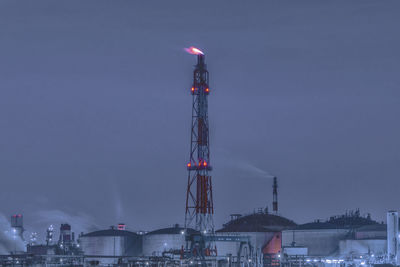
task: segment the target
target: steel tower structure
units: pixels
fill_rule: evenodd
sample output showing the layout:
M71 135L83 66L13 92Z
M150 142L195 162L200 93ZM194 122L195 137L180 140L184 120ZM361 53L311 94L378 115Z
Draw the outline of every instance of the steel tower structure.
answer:
M210 90L208 85L209 81L209 74L206 66L204 53L196 48L192 47L187 49L189 53L197 55L197 62L193 74L193 84L191 88L192 100L192 117L191 130L190 153L190 158L187 165L188 173L188 179L186 199L185 224L185 228L193 228L201 232L202 234L213 233L214 229L213 217L214 209L213 202L211 173L209 135L208 108L208 97Z

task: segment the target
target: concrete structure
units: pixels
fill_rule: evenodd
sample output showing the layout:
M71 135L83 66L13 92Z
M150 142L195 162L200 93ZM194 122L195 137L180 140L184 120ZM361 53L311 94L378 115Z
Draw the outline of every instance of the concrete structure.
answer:
M186 248L185 233L185 229L176 224L174 227L168 228L159 229L148 233L143 236L143 256L161 256L166 253L180 255L182 248ZM192 234L196 232L192 229L187 229L188 234Z
M396 211L389 211L387 214L387 254L389 261L390 262L397 263L398 246L399 238L398 236L399 232L399 221L398 212Z
M112 229L97 231L83 235L79 238L81 247L85 256L90 256L84 260L87 261L95 262L99 261L100 265L117 264L123 257L132 256L140 256L142 252L142 241L141 236L129 231Z

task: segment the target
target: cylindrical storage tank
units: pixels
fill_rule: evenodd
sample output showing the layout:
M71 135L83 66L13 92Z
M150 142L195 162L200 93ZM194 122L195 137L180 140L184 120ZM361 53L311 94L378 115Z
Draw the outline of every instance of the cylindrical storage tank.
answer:
M162 256L163 253L169 253L179 255L182 247L186 247L185 235L186 235L184 227L179 227L179 225L175 225L174 227L161 229L150 232L143 236L143 256ZM191 234L195 232L193 229L187 229L187 233Z
M89 256L84 261L98 261L102 265L114 264L118 263L121 258L129 256L137 256L141 255L142 241L140 235L132 232L123 230L110 229L108 230L104 230L92 232L81 236L79 239L80 244L85 256Z
M398 226L399 220L397 211L389 211L387 214L387 249L388 257L389 261L396 263L397 261L398 238Z

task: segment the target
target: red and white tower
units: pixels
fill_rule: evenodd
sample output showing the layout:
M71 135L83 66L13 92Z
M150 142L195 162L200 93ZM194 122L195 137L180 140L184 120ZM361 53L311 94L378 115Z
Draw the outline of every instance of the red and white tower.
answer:
M197 55L197 65L195 65L193 76L193 84L191 88L192 100L192 120L191 129L190 158L187 165L188 173L188 179L186 199L185 224L185 228L193 228L201 232L202 234L213 233L214 231L213 215L214 211L212 189L210 153L209 138L208 105L208 95L210 94L209 83L209 74L206 67L204 53L196 48L192 47L186 50L190 53Z

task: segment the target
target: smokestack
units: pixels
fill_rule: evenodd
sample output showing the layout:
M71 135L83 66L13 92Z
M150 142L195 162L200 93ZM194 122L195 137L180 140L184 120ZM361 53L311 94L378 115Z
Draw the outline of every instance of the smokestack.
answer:
M197 57L198 63L197 61L197 66L203 68L205 67L205 56L202 54L198 54Z
M277 190L278 187L277 182L277 177L274 177L273 180L273 211L276 215L278 212L278 204L277 193L278 195Z

